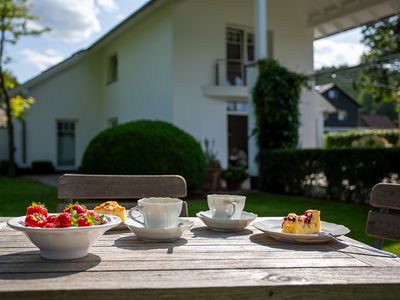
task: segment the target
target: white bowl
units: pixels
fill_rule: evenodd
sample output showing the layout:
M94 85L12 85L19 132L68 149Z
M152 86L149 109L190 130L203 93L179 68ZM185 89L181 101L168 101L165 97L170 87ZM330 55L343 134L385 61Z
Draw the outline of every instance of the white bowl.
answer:
M106 224L83 227L51 228L41 228L25 227L24 223L25 219L25 216L13 218L7 222L8 226L16 230L24 232L35 246L39 247L40 254L43 258L57 260L82 258L81 257L88 255L90 246L105 232L110 229L117 226L121 223L121 219L117 216L105 215Z

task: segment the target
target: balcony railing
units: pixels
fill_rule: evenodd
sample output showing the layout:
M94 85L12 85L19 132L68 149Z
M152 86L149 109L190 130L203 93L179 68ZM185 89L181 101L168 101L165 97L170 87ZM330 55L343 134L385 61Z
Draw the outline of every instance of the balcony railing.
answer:
M246 86L247 84L245 64L244 60L234 59L218 59L216 65L216 86Z

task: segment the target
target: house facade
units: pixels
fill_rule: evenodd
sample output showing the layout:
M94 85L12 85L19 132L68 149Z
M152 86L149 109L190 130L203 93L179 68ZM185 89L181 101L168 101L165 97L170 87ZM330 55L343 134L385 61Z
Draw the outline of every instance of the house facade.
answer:
M335 111L333 112L327 113L324 122L325 131L328 132L349 130L360 126L360 121L359 110L360 106L350 95L334 84L328 84L317 87L319 88L319 92L331 105L335 107Z
M378 17L392 14L398 8L392 5L395 1L335 1L341 7L335 8L330 0L217 0L153 0L84 51L79 52L20 86L15 92L25 92L36 99L24 124L16 123L16 159L19 166L28 166L34 161L51 161L58 170L77 169L80 165L83 154L90 140L101 131L111 126L139 119L163 120L171 123L191 134L201 143L205 139L215 142L215 147L223 167L227 166L231 148L241 148L253 159L255 151L248 141L252 127L251 88L255 80L254 71L248 64L256 58L255 48L257 44L256 25L255 21L261 2L267 6L263 13L266 20L265 32L268 56L272 57L291 70L305 74L313 74L313 40L359 25ZM321 114L314 90L304 90L300 100L301 124L299 131L301 147L316 147L322 134L320 126ZM374 11L373 15L366 14L367 10ZM3 159L5 151L1 150L0 155Z

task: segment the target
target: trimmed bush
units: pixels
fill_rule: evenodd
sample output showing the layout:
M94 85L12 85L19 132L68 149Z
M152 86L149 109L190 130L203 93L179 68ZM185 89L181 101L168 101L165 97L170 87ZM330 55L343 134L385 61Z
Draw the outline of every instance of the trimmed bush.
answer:
M357 131L353 130L345 132L330 133L324 134L324 146L326 149L339 148L348 148L352 147L352 143L362 138L370 136L376 136L384 138L392 145L399 145L400 135L400 129L387 129L385 130L373 130Z
M269 192L319 196L324 198L354 202L368 202L371 188L377 183L384 181L399 182L400 164L400 148L380 149L339 149L323 150L319 149L301 150L283 150L263 151L260 156L260 172L262 189Z
M188 190L195 190L201 187L206 174L206 163L204 155L200 145L193 137L174 126L168 123L160 121L135 121L110 128L100 133L91 141L86 150L83 157L81 169L83 173L97 174L146 175L162 175L175 174L183 176L187 182Z

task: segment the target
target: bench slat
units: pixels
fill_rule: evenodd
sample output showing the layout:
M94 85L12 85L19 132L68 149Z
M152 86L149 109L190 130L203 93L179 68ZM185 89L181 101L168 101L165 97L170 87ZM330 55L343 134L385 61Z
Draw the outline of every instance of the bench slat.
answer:
M186 186L186 182L183 177L176 175L94 175L72 174L65 174L59 178L58 191L58 199L127 199L149 197L184 197L187 195Z
M387 239L396 240L400 241L400 215L395 215L387 214L371 211L369 213L367 226L366 229L366 233L371 236Z

